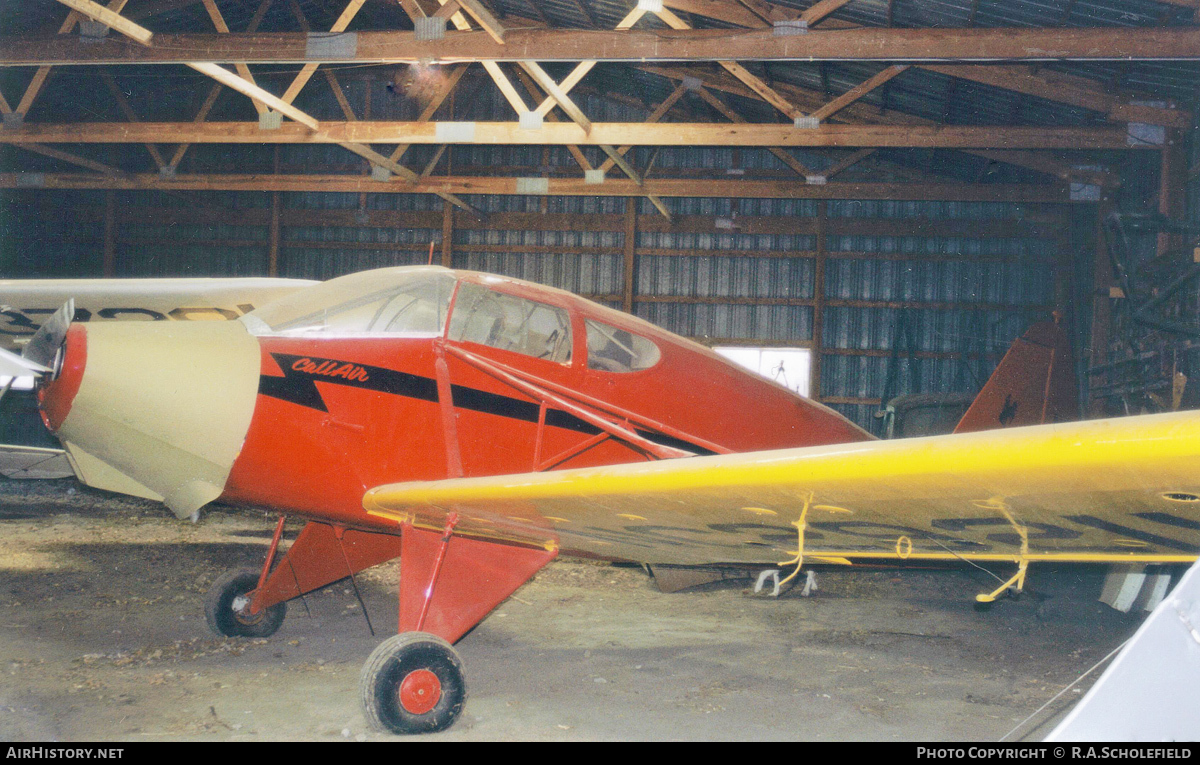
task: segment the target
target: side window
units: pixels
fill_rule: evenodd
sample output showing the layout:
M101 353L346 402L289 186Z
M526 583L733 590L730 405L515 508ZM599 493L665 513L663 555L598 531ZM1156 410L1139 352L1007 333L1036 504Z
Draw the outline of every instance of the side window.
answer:
M587 368L620 373L637 371L649 368L656 364L662 355L659 349L651 340L594 320L586 320L588 359Z
M423 333L438 334L442 328L454 282L439 280L434 283L415 285L411 288L399 291L379 306L371 322L370 330L375 333Z
M565 310L545 304L493 291L483 286L463 281L460 286L451 317L448 336L450 340L472 342L564 364L570 361L572 345L569 314Z

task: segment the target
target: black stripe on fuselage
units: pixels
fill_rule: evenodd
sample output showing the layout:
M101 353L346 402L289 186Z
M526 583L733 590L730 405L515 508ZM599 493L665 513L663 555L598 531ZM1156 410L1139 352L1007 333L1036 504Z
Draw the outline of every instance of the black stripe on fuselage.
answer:
M540 407L536 403L459 385L452 385L451 395L455 407L534 423L538 421ZM599 428L566 411L548 408L546 414L547 425L591 435L601 433Z
M283 373L283 377L260 375L259 394L325 412L329 411L315 383L320 382L365 389L432 402L439 401L436 379L369 365L317 357L271 353ZM538 421L540 406L536 403L461 385L451 385L451 395L455 407L533 423ZM546 414L546 425L589 435L599 434L601 429L566 411L548 408ZM712 455L712 451L661 433L638 428L637 433L648 440L661 445L692 451L700 455Z
M327 407L315 383L319 381L434 402L438 400L436 383L433 379L379 367L317 357L272 353L272 357L284 373L282 377L260 375L259 394L268 396L325 412Z
M320 411L329 411L315 383L320 382L365 389L432 402L439 401L436 381L431 378L379 367L311 356L271 353L284 373L282 377L261 375L259 393ZM538 422L539 404L460 385L452 385L451 394L455 407L533 423ZM591 435L598 434L601 429L568 412L556 409L547 409L546 420L547 425Z

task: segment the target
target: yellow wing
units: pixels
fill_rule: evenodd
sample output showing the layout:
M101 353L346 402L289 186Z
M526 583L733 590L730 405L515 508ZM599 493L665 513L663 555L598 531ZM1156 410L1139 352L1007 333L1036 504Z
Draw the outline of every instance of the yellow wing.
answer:
M371 514L441 529L449 512L458 513L460 532L492 540L557 546L564 552L655 563L778 563L802 550L807 560L846 561L861 558L1187 562L1200 553L1200 412L1175 413L921 438L680 459L576 470L388 485L370 490L363 501Z

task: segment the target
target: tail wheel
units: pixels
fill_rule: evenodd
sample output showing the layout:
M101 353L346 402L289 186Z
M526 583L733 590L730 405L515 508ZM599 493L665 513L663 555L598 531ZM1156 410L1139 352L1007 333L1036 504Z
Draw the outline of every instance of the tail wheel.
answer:
M360 694L365 714L369 722L377 728L400 734L437 732L450 727L463 711L467 693L461 660L449 643L434 635L418 632L407 632L392 637L380 644L364 664L360 680Z
M218 635L233 637L266 637L275 633L281 625L286 615L286 603L280 603L262 610L257 614L251 614L248 609L249 595L257 587L259 574L250 570L231 571L215 581L206 598L205 609L206 620L211 630Z

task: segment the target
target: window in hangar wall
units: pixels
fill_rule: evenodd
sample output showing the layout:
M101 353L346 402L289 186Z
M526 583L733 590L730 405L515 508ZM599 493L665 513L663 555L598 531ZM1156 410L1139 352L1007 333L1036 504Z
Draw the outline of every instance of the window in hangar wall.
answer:
M811 349L802 348L731 346L720 346L712 348L715 352L748 369L777 382L802 396L809 397L811 368Z

